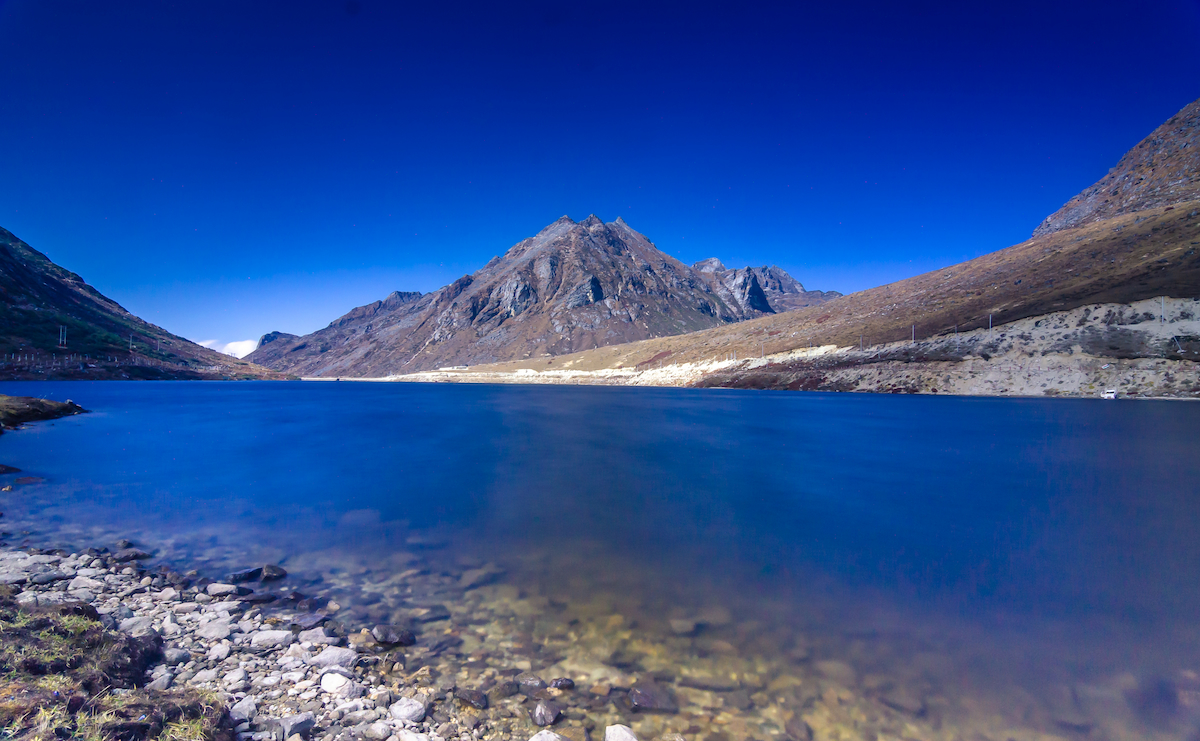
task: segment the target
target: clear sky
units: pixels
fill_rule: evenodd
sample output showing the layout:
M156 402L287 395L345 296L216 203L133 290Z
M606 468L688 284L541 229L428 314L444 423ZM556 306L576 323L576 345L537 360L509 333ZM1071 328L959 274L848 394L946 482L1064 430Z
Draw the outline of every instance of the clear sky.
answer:
M220 347L273 330L306 333L393 290L433 291L564 215L625 220L685 263L716 255L730 266L778 263L811 288L854 292L1021 242L1044 217L1108 170L1125 151L1200 93L1200 4L1196 0L798 3L513 2L251 1L223 2L0 0L0 224L136 313L176 333Z

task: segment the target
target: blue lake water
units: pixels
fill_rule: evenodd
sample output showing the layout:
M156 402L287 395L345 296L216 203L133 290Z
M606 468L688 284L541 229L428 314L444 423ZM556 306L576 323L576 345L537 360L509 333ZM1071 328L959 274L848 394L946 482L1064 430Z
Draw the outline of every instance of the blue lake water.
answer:
M864 660L861 635L938 644L957 683L980 693L1067 687L1080 713L1079 687L1123 688L1132 718L1123 728L1167 728L1129 701L1146 682L1171 682L1185 700L1190 673L1200 669L1200 405L1174 402L1001 399L739 392L711 390L350 383L46 383L0 383L0 393L73 399L94 412L0 436L0 461L45 480L1 495L10 542L86 547L126 537L155 548L163 559L213 572L270 559L282 561L300 585L332 589L355 615L352 576L385 571L391 554L420 550L431 558L498 563L505 583L564 601L603 592L642 624L718 604L761 633L755 640L729 641L737 651L788 651L802 632L821 657L866 666L900 650L886 645Z

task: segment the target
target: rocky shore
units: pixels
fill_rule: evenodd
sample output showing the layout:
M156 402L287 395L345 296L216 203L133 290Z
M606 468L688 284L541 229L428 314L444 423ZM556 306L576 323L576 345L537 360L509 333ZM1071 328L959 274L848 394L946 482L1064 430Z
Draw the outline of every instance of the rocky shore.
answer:
M922 639L867 634L847 626L841 634L785 628L787 621L744 620L722 607L660 610L661 623L630 617L600 592L589 602L564 594L559 602L504 584L502 570L490 563L441 568L419 559L359 566L344 561L320 579L298 578L270 564L213 577L171 569L127 541L78 551L0 548L0 675L0 724L12 738L84 738L90 728L101 738L226 739L240 741L590 741L735 741L839 741L843 739L1036 740L1165 738L1199 717L1191 699L1200 689L1193 674L1142 682L1127 674L1063 683L1036 695L1004 684L1000 663L988 671L997 686L963 691L965 675L954 652ZM47 613L121 651L120 670L87 682L64 675L65 665L26 666L3 656L28 655L11 630ZM414 549L438 544L413 539ZM1157 723L1166 734L1144 734Z
M62 417L85 413L89 411L71 401L59 402L38 398L0 395L0 435L5 430L12 430L19 426L30 422L57 419Z
M606 741L636 741L634 730L618 722L599 729L582 711L605 707L620 689L600 682L583 689L571 678L518 670L499 671L468 660L457 676L439 671L434 662L411 664L405 656L434 656L463 645L464 639L446 625L451 616L444 606L430 606L405 624L377 624L354 631L336 620L340 606L328 600L260 589L288 575L280 566L266 565L230 574L220 581L164 568L147 569L150 555L124 540L114 547L81 551L0 549L0 667L11 679L0 702L0 722L10 738L81 737L89 730L104 738L235 738L239 741L325 740L437 741L532 737L540 741L586 741L602 731ZM58 660L13 630L41 618L41 635L90 636L87 646L104 654L108 670L94 670L84 682L66 676L87 660ZM627 688L621 698L626 712L676 712L676 701L650 677ZM119 707L175 709L141 714L136 720L116 714L104 697L122 697ZM432 646L416 647L418 633L432 634ZM468 578L485 581L494 574L486 568ZM63 657L83 649L58 646ZM799 737L809 738L812 732L801 723Z

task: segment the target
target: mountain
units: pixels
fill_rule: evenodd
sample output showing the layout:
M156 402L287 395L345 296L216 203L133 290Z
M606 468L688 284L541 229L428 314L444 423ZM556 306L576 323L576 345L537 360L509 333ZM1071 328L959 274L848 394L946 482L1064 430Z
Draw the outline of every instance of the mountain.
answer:
M715 291L729 293L733 299L744 305L752 303L769 305L770 310L762 313L777 313L816 305L843 295L835 291L807 291L801 283L777 265L729 270L715 257L695 263L692 267L703 275L711 277L710 283ZM755 278L760 291L750 295L750 277Z
M1082 362L1081 347L1093 358L1160 359L1181 379L1195 378L1200 360L1200 334L1187 324L1200 318L1200 194L1197 190L1197 156L1200 152L1200 128L1196 124L1200 101L1188 106L1123 157L1104 187L1090 186L1042 224L1027 241L969 261L893 283L825 301L820 304L680 336L656 339L556 358L552 367L584 371L707 362L790 354L789 360L764 367L741 362L694 382L704 385L845 390L825 383L818 361L804 360L808 347L842 348L839 362L855 364L866 372L884 362L895 362L913 372L923 367L963 361L972 350L953 340L957 333L1028 320L1033 332L1019 331L1026 348L1007 366L979 372L1004 375L1011 367L1026 367L1036 359L1061 355L1064 368ZM1079 330L1100 323L1078 346L1040 347L1038 341L1049 340L1048 326L1079 310ZM1176 298L1177 323L1164 322L1158 333L1132 333L1126 325L1153 323L1158 316L1134 305L1161 297ZM546 368L546 364L511 363L478 369L482 373ZM901 360L878 349L889 342L909 345ZM697 266L720 273L719 263L709 260ZM795 386L808 373L814 377Z
M318 331L301 337L279 332L268 333L247 360L281 371L306 376L382 376L444 367L554 356L586 349L691 332L774 313L754 270L695 269L665 254L621 219L606 224L593 215L578 223L564 216L492 260L476 272L430 294L395 292L383 300L355 309ZM783 271L774 267L777 283L800 285Z
M1122 215L1171 205L1200 198L1200 99L1187 106L1127 152L1105 177L1074 197L1037 227L1032 236L1039 237L1058 231L1078 227Z
M201 346L138 318L90 285L78 275L58 265L8 231L0 227L0 352L5 357L0 363L0 378L199 378L276 377L275 373ZM65 345L60 341L65 327Z

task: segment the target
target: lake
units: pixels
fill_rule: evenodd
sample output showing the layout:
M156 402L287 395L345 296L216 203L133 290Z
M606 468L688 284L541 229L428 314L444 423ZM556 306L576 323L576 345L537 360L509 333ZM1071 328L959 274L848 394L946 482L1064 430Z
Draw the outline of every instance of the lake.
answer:
M462 644L429 658L445 671L469 673L480 662L559 671L613 686L650 674L672 687L680 712L626 718L645 739L672 732L713 740L797 736L796 716L827 738L1189 738L1200 725L1200 405L1183 402L999 399L639 388L335 383L30 383L0 383L0 393L73 400L94 411L0 436L0 462L43 480L1 495L7 543L82 548L129 538L167 563L215 578L238 568L276 561L291 573L279 587L335 600L340 620L356 629L436 605L454 614L447 629ZM587 710L600 719L624 716L608 705Z

